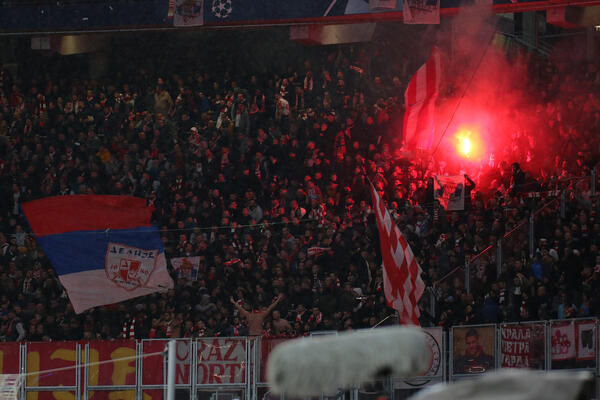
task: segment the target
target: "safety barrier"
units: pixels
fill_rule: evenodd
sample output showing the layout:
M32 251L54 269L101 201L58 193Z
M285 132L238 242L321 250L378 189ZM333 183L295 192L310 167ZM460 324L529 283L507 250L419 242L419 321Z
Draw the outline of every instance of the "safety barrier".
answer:
M406 397L417 390L435 383L467 378L500 368L527 368L541 370L564 369L585 369L600 375L598 321L594 318L541 321L488 325L454 326L447 335L441 328L425 328L432 356L429 370L420 377L397 377L321 398L345 400L373 400L383 394L396 400ZM166 397L166 360L164 356L167 339L136 340L0 343L0 374L16 373L27 374L21 391L21 399L34 400L161 400ZM265 377L269 353L287 338L232 337L177 339L176 368L176 400L258 400L280 398L270 393Z

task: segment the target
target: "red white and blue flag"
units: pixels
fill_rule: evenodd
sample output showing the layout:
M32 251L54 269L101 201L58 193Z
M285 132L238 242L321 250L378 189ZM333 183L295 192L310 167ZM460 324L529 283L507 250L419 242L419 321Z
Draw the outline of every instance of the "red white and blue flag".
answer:
M125 196L74 195L54 197L23 203L23 210L39 244L57 272L60 280L67 292L76 313L101 305L110 304L172 288L174 284L167 270L163 243L156 228L150 222L152 211L144 199Z
M408 243L394 222L375 188L371 185L372 200L377 222L383 265L383 274L384 292L387 304L398 311L401 324L420 326L419 320L420 312L418 302L425 289L425 284L421 277L422 271Z
M405 111L403 129L403 140L404 146L408 149L413 149L430 150L432 146L435 133L435 105L439 90L441 79L441 55L438 48L434 47L427 62L421 66L413 76L410 81L405 92Z
M173 258L170 260L173 268L177 273L177 277L195 281L197 278L200 266L200 257L196 256L197 257L185 257Z

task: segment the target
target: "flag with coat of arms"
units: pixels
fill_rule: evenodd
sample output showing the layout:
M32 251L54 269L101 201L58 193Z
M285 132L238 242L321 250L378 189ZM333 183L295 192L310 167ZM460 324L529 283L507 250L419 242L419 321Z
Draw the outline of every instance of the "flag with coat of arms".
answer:
M52 197L28 202L21 205L38 243L50 261L67 293L76 313L101 305L110 304L173 288L175 284L168 273L163 244L156 227L151 224L152 207L147 207L145 199L126 196L94 195L73 195Z

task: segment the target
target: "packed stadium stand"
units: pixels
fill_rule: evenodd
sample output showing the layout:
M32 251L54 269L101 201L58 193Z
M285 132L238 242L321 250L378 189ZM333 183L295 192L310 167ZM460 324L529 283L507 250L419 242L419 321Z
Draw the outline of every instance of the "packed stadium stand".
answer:
M597 161L600 105L595 95L600 79L595 63L582 63L567 69L560 61L518 51L514 56L533 83L522 91L536 93L535 116L538 132L512 133L515 145L471 178L465 211L446 213L433 203L432 175L445 172L445 162L400 154L404 88L413 72L409 57L390 60L383 55L394 53L393 42L374 45L342 45L306 50L295 48L283 63L278 53L260 61L264 69L253 68L252 54L238 54L233 64L231 55L204 59L202 64L139 58L107 77L92 79L53 58L45 69L13 74L2 66L0 84L1 186L4 194L1 200L1 339L9 341L135 337L143 338L251 335L298 336L317 330L343 330L372 327L395 312L385 304L378 236L368 188L371 180L382 196L421 265L429 291L421 301L423 327L591 316L599 314L598 203L588 186L560 202L544 198L527 199L524 193L566 188L578 181L569 178L589 176ZM176 289L75 315L50 263L37 246L19 207L24 201L67 194L113 194L143 197L156 208L152 220L159 227L168 258L201 256L201 264L196 280L176 279ZM538 210L535 251L530 258L525 233L506 250L499 276L494 265L483 265L465 291L464 278L439 279L491 245ZM271 306L263 324L248 326L248 311ZM527 183L511 172L511 164L518 161L531 180ZM113 55L116 68L134 59L121 54ZM545 146L543 154L533 146Z
M222 8L205 8L207 29L173 29L165 1L160 11L144 0L126 1L107 8L101 1L75 1L49 5L48 21L60 21L63 12L73 16L78 5L103 8L89 33L79 19L68 19L59 35L37 14L22 24L35 36L25 37L6 12L0 21L0 117L0 235L0 343L0 374L29 372L22 394L63 385L66 378L45 381L30 374L55 367L55 353L92 375L91 353L118 362L120 355L135 357L135 368L105 382L162 399L164 339L186 339L186 383L191 393L202 385L230 382L255 400L259 385L266 392L265 363L270 350L286 339L398 324L404 318L386 295L382 231L378 196L401 232L404 260L414 253L426 289L418 301L419 323L430 335L433 356L427 380L405 381L409 390L434 382L510 366L537 369L585 369L599 373L598 318L600 311L600 204L597 194L597 167L600 163L600 58L593 29L565 31L544 22L545 40L530 41L531 13L502 17L461 14L437 26L408 28L397 21L364 28L367 39L337 30L339 43L327 44L327 28L255 27L218 30L219 22L229 29L243 18L231 9L231 1L212 1ZM158 230L175 288L78 312L25 210L29 201L69 195L107 195L140 197L152 211L151 222ZM434 54L439 55L435 131L426 150L408 146L411 81ZM459 181L464 201L454 210L443 200L443 178ZM221 353L214 348L234 352L235 363L211 365L231 372L202 372L202 361ZM348 9L366 2L348 0L326 11L349 22ZM19 14L34 3L0 2L0 8ZM76 392L103 384L96 378L68 386ZM567 27L574 17L532 13ZM125 15L128 26L110 27L111 18ZM120 7L144 7L148 14L123 12ZM141 370L157 373L146 381ZM179 398L189 398L180 386Z

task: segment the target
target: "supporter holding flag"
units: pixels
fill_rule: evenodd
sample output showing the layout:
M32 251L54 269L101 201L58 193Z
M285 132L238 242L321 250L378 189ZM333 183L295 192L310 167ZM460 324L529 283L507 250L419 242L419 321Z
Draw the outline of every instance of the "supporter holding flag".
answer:
M125 196L74 195L48 198L24 203L22 207L37 240L51 262L65 288L76 313L101 305L114 303L164 290L173 288L174 284L167 270L163 245L157 230L150 222L152 207L147 207L144 199Z

